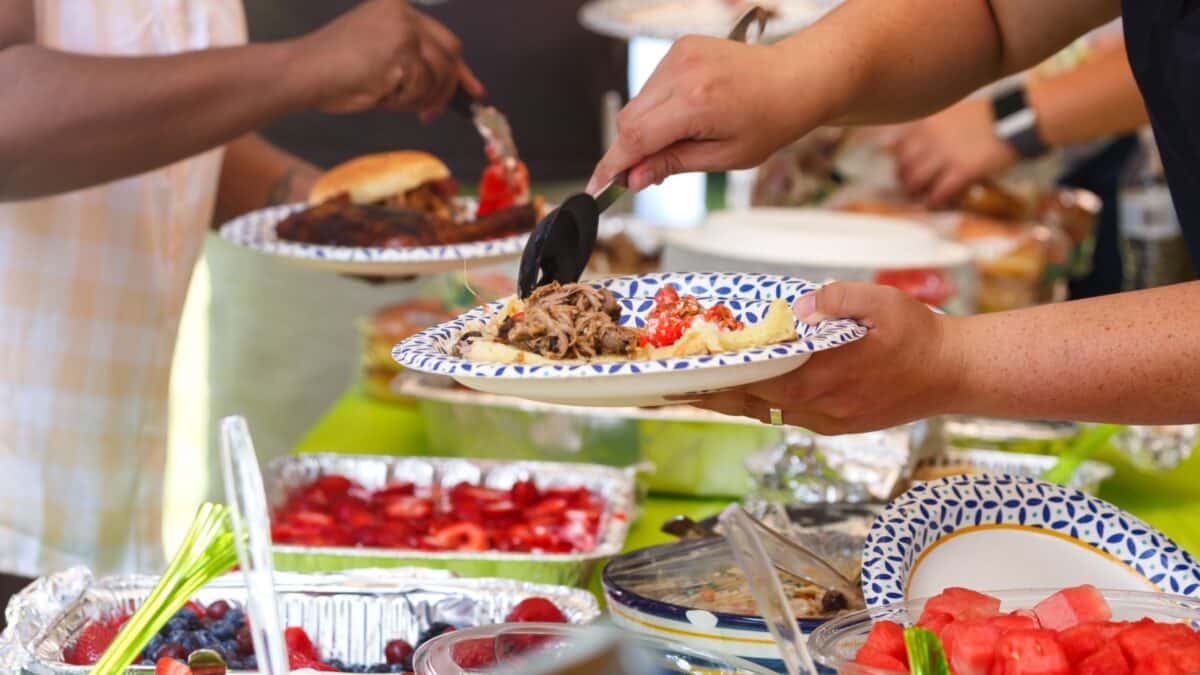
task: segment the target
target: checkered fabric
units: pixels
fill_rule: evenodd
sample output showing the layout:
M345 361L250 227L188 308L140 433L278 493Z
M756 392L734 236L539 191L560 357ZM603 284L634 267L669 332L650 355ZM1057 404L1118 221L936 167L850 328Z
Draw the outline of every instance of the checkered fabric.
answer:
M211 217L222 154L218 149L153 172L95 188L43 199L0 205L0 572L33 576L82 563L101 573L161 570L161 502L166 440L166 405L172 350L189 279ZM45 46L77 52L126 55L164 54L244 42L246 31L240 0L123 0L116 2L37 0L38 41Z

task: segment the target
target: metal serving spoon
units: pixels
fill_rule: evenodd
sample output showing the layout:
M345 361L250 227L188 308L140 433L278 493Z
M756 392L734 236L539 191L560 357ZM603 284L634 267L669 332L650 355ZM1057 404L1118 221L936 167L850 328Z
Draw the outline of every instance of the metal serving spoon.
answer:
M627 191L627 175L623 172L593 197L585 192L569 197L536 225L523 251L518 274L518 291L520 298L528 297L536 287L552 282L571 283L579 280L590 258L597 239L599 216ZM746 42L751 25L758 24L758 35L762 34L770 13L762 7L756 5L751 7L739 18L728 37L731 41Z

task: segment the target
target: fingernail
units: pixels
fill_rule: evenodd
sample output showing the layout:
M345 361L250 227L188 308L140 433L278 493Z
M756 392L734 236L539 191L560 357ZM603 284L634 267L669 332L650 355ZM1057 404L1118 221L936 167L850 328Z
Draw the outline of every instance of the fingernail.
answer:
M793 305L793 314L799 320L810 325L821 322L825 317L816 311L816 292L812 292L798 298Z
M599 189L599 182L594 174L589 180L585 191L589 194L594 195Z

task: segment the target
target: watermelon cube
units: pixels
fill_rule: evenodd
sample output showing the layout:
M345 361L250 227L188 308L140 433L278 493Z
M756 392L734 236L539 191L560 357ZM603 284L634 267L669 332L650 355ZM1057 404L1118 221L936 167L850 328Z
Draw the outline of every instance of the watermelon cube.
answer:
M1081 623L1108 621L1112 616L1110 608L1101 593L1090 584L1062 590L1037 604L1034 610L1043 628L1054 630L1065 630Z
M890 656L902 662L907 662L907 657L903 627L894 622L884 620L875 622L862 649L879 654Z
M1057 634L1053 631L1042 629L1013 631L1001 637L997 644L995 660L990 675L1070 675L1070 665L1064 652L1057 640Z
M1114 642L1108 642L1085 658L1078 662L1075 668L1076 675L1129 675L1131 670L1119 646Z
M1000 599L967 589L955 587L950 587L926 601L923 613L938 612L948 614L956 620L966 620L993 617L1000 613Z

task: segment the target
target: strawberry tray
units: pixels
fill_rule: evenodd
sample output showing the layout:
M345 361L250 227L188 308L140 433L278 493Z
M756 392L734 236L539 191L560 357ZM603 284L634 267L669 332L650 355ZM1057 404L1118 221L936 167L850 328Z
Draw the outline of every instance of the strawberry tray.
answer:
M282 626L303 628L324 658L353 663L382 663L386 642L399 638L415 644L419 635L437 621L462 627L502 623L510 610L524 598L543 597L554 603L572 624L590 623L599 616L597 600L584 590L500 579L465 579L432 569L361 570L334 574L277 573L275 582ZM63 652L90 622L132 612L148 595L157 579L147 576L127 576L96 579L84 568L74 568L39 580L13 599L8 615L16 621L0 640L0 672L24 672L39 675L76 675L88 672L89 667L66 664ZM232 573L210 583L195 595L203 605L219 600L241 605L246 595L241 574ZM152 666L130 666L129 673L153 672Z
M271 462L265 478L268 501L276 512L274 556L276 569L301 572L333 571L366 567L430 567L450 571L465 577L493 577L580 587L586 586L597 563L621 552L631 520L636 516L635 467L620 468L589 464L448 458L368 456L329 453L296 455ZM585 537L586 545L569 552L499 550L491 546L483 550L416 550L410 547L392 547L354 543L344 546L318 537L293 536L281 544L280 526L285 524L280 510L307 487L326 476L339 476L353 481L356 490L385 492L399 483L412 486L432 504L452 503L456 486L476 486L491 494L516 489L516 483L532 483L543 496L558 491L583 488L604 501L592 513L594 531ZM489 517L475 517L475 522L489 528ZM446 519L457 517L454 506L447 506ZM335 517L342 529L341 521L356 514ZM330 509L329 514L344 513Z

